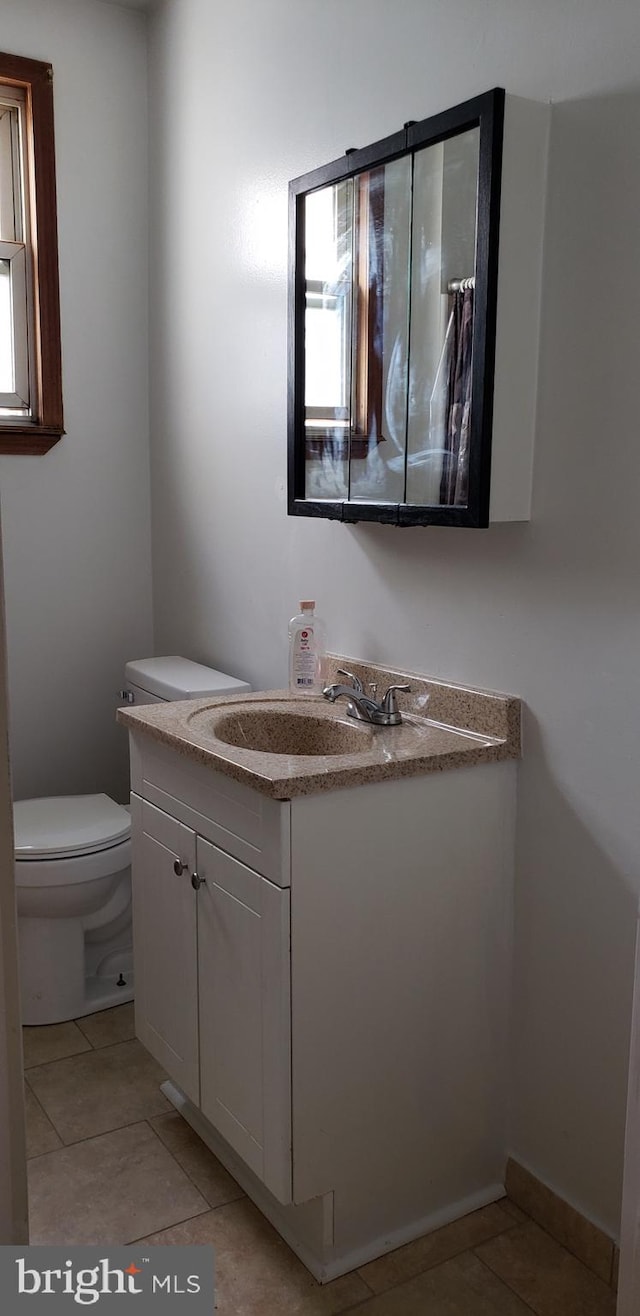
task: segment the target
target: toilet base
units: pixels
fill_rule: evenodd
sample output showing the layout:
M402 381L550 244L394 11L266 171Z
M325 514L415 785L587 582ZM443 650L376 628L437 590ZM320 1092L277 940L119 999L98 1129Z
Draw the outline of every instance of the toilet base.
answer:
M79 1018L129 1002L134 999L134 973L130 971L125 973L106 977L89 977L84 979L84 990L82 996L76 998L72 1005L55 1003L50 1000L32 1000L23 1006L22 1019L23 1026L38 1026L56 1024ZM124 985L118 985L121 975L125 980Z
M27 1026L50 1025L72 1020L122 1004L134 998L133 954L131 944L130 910L126 911L106 928L85 932L80 919L18 917L20 959L22 1023Z
M117 977L106 979L91 978L85 979L85 991L83 1000L72 1017L76 1019L130 1002L134 999L134 982L132 973L127 975L125 985L119 987ZM27 1027L49 1025L70 1021L70 1017L66 1009L59 1012L46 1003L37 1008L32 1008L23 1012L22 1024Z
M105 979L96 977L85 979L85 1007L75 1018L80 1018L86 1015L118 1006L134 999L134 980L133 971L121 975L125 978L125 985L118 985L119 974Z

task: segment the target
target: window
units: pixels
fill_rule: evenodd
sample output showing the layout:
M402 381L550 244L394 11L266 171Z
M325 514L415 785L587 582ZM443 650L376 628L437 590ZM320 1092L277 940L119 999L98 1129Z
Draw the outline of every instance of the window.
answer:
M326 189L309 195L306 209L306 306L305 333L311 364L306 374L305 415L310 437L320 439L333 437L349 424L349 384L351 345L350 313L351 293L350 267L352 235L352 183L349 179L345 184L330 191Z
M382 315L382 244L384 221L384 171L376 170L309 194L305 208L305 288L306 292L305 341L306 345L305 418L308 457L322 457L329 447L335 455L365 457L373 444L382 441L381 419L382 407L381 319Z
M45 453L63 433L54 141L52 68L49 64L0 53L0 453Z

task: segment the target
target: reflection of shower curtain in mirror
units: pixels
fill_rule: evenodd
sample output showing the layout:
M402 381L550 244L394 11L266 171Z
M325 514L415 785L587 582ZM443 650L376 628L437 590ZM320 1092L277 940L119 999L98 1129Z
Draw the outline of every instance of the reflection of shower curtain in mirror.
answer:
M466 506L468 490L469 435L471 418L472 352L474 293L472 287L451 293L451 332L449 336L449 352L447 378L447 407L444 463L440 491L440 504Z

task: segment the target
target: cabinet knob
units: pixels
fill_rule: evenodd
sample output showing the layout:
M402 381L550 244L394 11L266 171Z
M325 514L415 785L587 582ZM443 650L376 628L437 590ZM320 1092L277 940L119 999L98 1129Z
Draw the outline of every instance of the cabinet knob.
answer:
M194 890L198 891L201 885L205 884L205 879L197 874L197 872L193 872L191 876L191 883Z
M176 876L181 876L184 872L188 870L188 864L176 859L173 866Z

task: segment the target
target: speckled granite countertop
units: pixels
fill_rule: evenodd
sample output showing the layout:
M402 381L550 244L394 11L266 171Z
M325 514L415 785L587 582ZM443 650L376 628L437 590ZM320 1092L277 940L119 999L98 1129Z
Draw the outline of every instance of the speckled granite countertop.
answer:
M283 799L387 779L442 771L467 765L519 757L521 707L518 698L451 684L331 655L327 661L326 682L344 679L336 676L337 667L344 667L361 678L366 692L372 682L377 685L379 698L389 684L409 683L412 692L397 694L404 721L399 727L374 727L347 717L344 699L332 705L320 696L303 696L277 691L164 703L118 709L118 720L132 732L147 735L195 761L215 769L271 797ZM260 748L246 748L248 731ZM342 752L324 752L335 747L334 739ZM290 753L292 743L298 752ZM276 709L278 718L269 716Z

